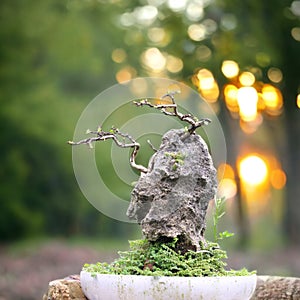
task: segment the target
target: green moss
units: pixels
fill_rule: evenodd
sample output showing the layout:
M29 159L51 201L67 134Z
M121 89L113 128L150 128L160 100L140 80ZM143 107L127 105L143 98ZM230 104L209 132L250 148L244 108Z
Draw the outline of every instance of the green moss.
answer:
M83 270L90 272L95 276L97 273L106 274L139 275L162 276L184 276L188 277L219 276L242 276L252 274L245 269L237 271L231 270L229 271L225 269L226 265L224 261L227 257L226 251L220 249L218 243L206 242L206 245L202 244L200 251L188 251L183 254L175 251L177 240L176 238L169 242L150 242L146 240L140 240L130 241L130 250L125 252L119 252L120 257L110 264L105 263L89 264L84 265Z
M179 167L177 166L182 166L184 163L185 155L180 152L166 152L164 153L166 157L170 157L174 160L174 164L172 168L174 171Z

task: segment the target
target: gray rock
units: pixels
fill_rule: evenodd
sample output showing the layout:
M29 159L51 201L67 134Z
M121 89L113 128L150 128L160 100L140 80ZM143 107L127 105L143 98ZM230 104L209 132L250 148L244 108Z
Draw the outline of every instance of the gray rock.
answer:
M131 194L131 201L127 213L128 217L136 219L141 226L143 234L148 240L153 241L161 239L178 237L185 249L199 249L199 242L204 240L203 236L205 229L205 217L209 201L214 198L217 188L216 171L214 167L206 144L202 138L196 134L189 135L184 129L176 130L174 129L169 131L163 136L161 145L157 152L150 159L148 168L149 172L141 176Z

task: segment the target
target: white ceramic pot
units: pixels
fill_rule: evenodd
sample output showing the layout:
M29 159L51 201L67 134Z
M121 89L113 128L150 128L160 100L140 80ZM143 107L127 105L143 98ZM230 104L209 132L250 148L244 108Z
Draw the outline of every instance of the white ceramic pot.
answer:
M82 271L80 275L82 289L84 293L89 300L152 300L167 300L186 299L194 300L198 299L213 300L245 300L250 298L254 291L256 286L256 275L242 276L214 277L178 277L156 276L120 275L98 274L93 278L90 272Z

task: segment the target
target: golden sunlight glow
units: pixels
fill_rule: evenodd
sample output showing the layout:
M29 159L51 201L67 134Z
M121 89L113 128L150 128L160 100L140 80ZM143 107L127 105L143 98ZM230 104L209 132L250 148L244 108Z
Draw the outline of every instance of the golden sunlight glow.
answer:
M256 119L251 122L246 122L242 120L240 120L240 127L244 133L245 132L247 134L253 134L258 128L262 123L263 122L263 118L261 114L258 114L256 118Z
M281 189L285 186L286 182L286 175L284 171L280 169L276 169L271 172L270 180L272 185L275 189Z
M300 108L300 94L298 94L297 97L297 107Z
M199 88L200 90L204 89L209 90L207 89L211 89L215 86L214 85L215 80L213 75L212 72L207 69L202 69L198 71L197 76L197 77L199 81Z
M258 111L262 111L265 110L266 106L264 102L264 100L261 92L259 92L258 95L258 100L257 107Z
M263 183L266 179L268 175L268 169L266 164L264 160L258 156L254 154L252 154L245 157L240 161L239 166L239 174L242 181L250 185L258 185Z
M252 86L254 84L255 80L255 76L250 72L243 72L239 77L239 82L244 86Z
M270 85L266 84L262 89L262 95L265 103L267 107L274 108L276 108L278 103L278 96L276 90L276 88Z
M217 177L219 181L223 179L224 178L234 179L235 177L233 168L228 164L224 163L220 164L217 170Z
M181 94L182 92L182 91L179 84L175 83L174 84L170 84L167 89L167 92L173 94Z
M163 54L162 54L158 48L150 48L143 52L141 59L144 64L144 65L151 69L154 72L158 73L162 71L165 68L166 64L166 59Z
M229 178L225 178L221 180L218 187L218 197L224 197L227 199L229 199L235 197L237 193L237 186L235 180Z
M227 84L224 89L225 100L227 108L232 112L238 112L239 110L237 99L237 95L238 89L235 85L229 84Z
M198 86L199 90L203 98L209 102L213 103L217 101L219 96L219 88L217 83L215 80L213 75L209 70L205 69L202 69L197 72Z
M125 82L131 80L135 75L136 77L136 70L133 68L129 66L123 68L116 73L116 78L119 84L120 83Z
M246 122L254 121L256 119L257 115L257 109L258 95L256 89L252 87L243 87L239 89L238 90L237 95L237 99L239 107L239 113L242 120Z
M279 115L282 111L283 102L283 98L281 93L280 90L273 86L269 84L265 84L262 89L262 97L266 107L266 112L270 115L275 116Z
M218 191L218 197L224 197L227 199L233 198L236 195L237 191L237 185L235 180L235 176L233 168L228 164L224 163L220 164L217 170L217 177L219 182Z
M219 89L218 85L216 81L214 81L213 86L209 89L204 89L204 88L200 91L202 96L204 97L204 99L211 103L213 103L217 101L219 96Z
M234 61L230 60L227 60L223 61L221 69L224 76L228 78L232 78L236 77L239 73L239 68L238 64Z

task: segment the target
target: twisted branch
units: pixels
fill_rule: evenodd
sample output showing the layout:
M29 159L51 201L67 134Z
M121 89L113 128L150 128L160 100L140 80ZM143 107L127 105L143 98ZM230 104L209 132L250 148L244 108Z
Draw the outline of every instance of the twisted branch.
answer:
M148 169L141 165L137 164L136 165L135 159L137 155L137 153L140 147L140 144L135 141L134 138L127 134L120 132L118 128L112 127L111 128L107 133L105 130L104 132L100 126L97 131L95 131L87 130L87 134L93 134L94 136L78 141L79 142L68 141L68 144L73 145L78 145L85 144L89 146L91 148L93 148L93 143L97 141L104 141L110 139L112 139L116 144L118 146L122 148L133 148L132 152L130 156L130 165L141 172L146 173L148 172ZM129 143L125 143L126 138L128 141L129 139ZM122 139L122 141L119 140L120 136Z
M183 114L178 111L178 107L175 101L174 94L175 93L168 93L161 97L161 99L168 97L171 99L172 103L170 104L161 104L155 105L150 102L146 99L144 99L140 101L134 101L135 106L147 106L160 110L166 115L171 116L176 116L182 121L188 122L191 126L188 128L188 132L192 134L194 133L196 129L204 125L208 125L212 121L210 119L206 118L198 120L196 117L190 114Z
M130 156L130 165L134 168L138 170L143 173L147 173L149 170L145 167L136 163L135 161L140 145L135 139L128 134L121 133L118 128L113 127L107 132L102 130L100 125L96 131L87 130L87 134L95 135L77 142L69 141L68 144L72 145L76 145L85 144L92 148L93 148L93 143L99 141L103 141L111 139L116 143L116 145L122 148L133 148L132 152ZM162 111L165 115L174 116L178 117L181 120L189 123L188 133L193 134L197 128L208 124L212 121L206 118L198 120L196 117L191 114L183 114L178 111L177 105L175 102L174 93L168 93L161 97L161 99L168 97L172 100L172 104L161 104L155 105L150 102L146 99L139 101L134 101L135 106L148 106ZM155 152L157 151L151 143L152 142L148 141L149 145ZM126 139L130 142L125 143ZM122 141L119 141L121 137Z

